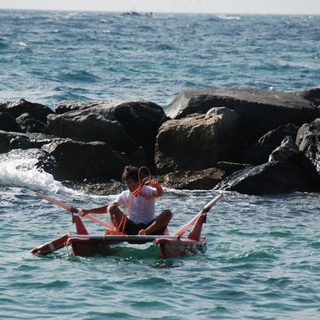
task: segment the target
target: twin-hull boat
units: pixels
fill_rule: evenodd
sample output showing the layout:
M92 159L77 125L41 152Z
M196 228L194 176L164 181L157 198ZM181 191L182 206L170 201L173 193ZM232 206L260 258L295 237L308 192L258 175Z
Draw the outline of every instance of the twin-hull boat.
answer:
M93 235L88 232L79 214L74 214L74 220L76 227L76 234L65 234L60 237L33 249L30 253L42 255L46 255L65 247L67 247L70 254L77 256L88 257L96 255L113 255L115 246L120 246L126 243L134 245L140 245L148 243L154 245L158 248L160 257L165 259L183 257L206 252L206 238L201 235L202 227L206 220L207 213L212 207L223 195L220 194L203 207L203 208L196 216L183 226L173 235L129 235L121 234L110 229L113 227L89 215L83 216L89 219L102 224L107 227L107 231L105 235ZM71 212L71 207L59 201L42 194L37 194L37 196L61 207ZM192 228L188 235L184 236L185 232L192 226Z

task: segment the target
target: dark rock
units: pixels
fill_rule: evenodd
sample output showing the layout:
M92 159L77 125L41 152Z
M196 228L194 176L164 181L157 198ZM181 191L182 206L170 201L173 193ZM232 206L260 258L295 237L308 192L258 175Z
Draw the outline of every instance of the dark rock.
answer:
M250 164L238 163L229 162L223 161L219 161L217 164L217 168L223 171L224 171L226 176L231 174L237 171L247 168L251 167L251 165Z
M296 143L299 147L299 150L304 153L304 154L313 164L319 174L320 174L320 117L311 122L303 125L299 130L296 139Z
M124 167L130 163L119 153L114 151L109 145L103 142L83 142L73 141L70 139L56 139L56 140L42 147L42 149L46 151L56 159L57 163L57 168L54 175L56 179L61 180L81 181L85 179L90 180L97 180L120 179Z
M52 137L47 136L40 133L25 133L11 132L1 131L0 129L0 153L6 153L14 149L22 149L37 148L41 148L42 145L46 144L51 141Z
M269 162L272 161L285 161L289 159L292 156L299 153L299 149L298 147L290 136L286 136L281 143L281 145L271 152L270 156L269 157Z
M239 117L240 125L248 141L253 142L267 132L287 123L291 123L301 126L303 123L312 121L319 116L320 112L311 102L298 95L286 93L253 89L217 89L215 90L186 90L181 92L171 103L167 111L168 116L175 119L182 118L193 113L205 113L213 107L224 106L234 110Z
M164 176L164 186L177 189L202 190L209 190L213 188L217 183L221 181L222 177L224 176L224 172L216 168L210 168L205 170L191 171L177 171L169 173Z
M154 149L155 141L158 130L161 125L167 118L162 108L154 103L146 101L130 101L126 102L108 101L96 101L90 102L75 103L71 102L60 104L56 110L59 116L51 116L49 120L49 132L57 136L64 137L71 137L76 140L89 141L102 141L106 142L116 150L125 151L130 158L133 151L137 150L141 145L144 150L149 166L155 170L154 159ZM88 117L92 117L92 122L88 123ZM119 128L115 128L118 124Z
M295 94L300 96L307 100L308 100L314 104L316 106L320 106L320 88L315 88L313 89L304 91L296 92L295 93Z
M320 185L316 186L313 180L306 176L305 171L298 166L288 161L280 162L274 161L239 171L238 171L224 179L223 181L214 187L214 190L221 190L234 191L245 194L256 195L269 195L294 192L298 191L305 192L320 192Z
M22 99L15 102L10 102L6 104L3 111L10 113L14 118L18 118L20 116L25 113L27 113L33 118L45 124L47 120L47 116L50 114L54 114L54 111L52 110L48 107L44 105L36 103L32 103L27 101L23 99Z
M286 136L290 136L295 141L299 127L293 124L285 124L275 129L270 131L261 137L258 141L254 143L249 145L245 150L241 158L242 162L247 163L254 165L262 164L268 161L269 156L272 151L280 145L282 141Z
M21 128L18 124L13 116L7 112L0 112L0 130L6 131L21 132L22 132Z
M166 121L160 128L157 136L155 161L159 173L167 173L175 171L192 170L198 170L215 167L218 161L235 161L238 159L242 144L242 139L237 127L237 117L235 113L225 107L219 115L191 115L186 118Z
M57 137L66 138L70 138L74 140L86 142L99 141L108 143L113 148L119 151L123 151L130 154L133 151L139 147L127 134L118 121L106 119L104 116L90 111L89 108L81 111L77 111L67 112L63 114L55 115L50 115L48 118L48 125L47 132Z
M46 127L46 123L42 122L37 119L33 118L29 113L23 113L23 114L16 118L16 121L19 125L21 129L22 127L23 132L42 132L44 131Z

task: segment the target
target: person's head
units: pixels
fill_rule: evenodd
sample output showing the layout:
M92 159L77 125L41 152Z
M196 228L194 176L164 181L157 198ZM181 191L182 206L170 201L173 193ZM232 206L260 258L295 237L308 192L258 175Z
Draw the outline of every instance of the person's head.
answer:
M131 193L132 192L138 187L139 181L139 170L137 167L131 166L126 166L124 169L122 176L122 179L126 184Z

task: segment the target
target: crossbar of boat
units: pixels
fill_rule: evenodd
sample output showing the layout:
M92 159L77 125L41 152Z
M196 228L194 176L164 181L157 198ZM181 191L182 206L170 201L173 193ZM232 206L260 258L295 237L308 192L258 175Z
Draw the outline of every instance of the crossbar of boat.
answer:
M69 235L69 240L73 239L86 240L90 239L106 241L128 242L133 241L145 242L145 243L149 242L153 242L158 239L178 240L182 237L177 236L161 235L102 235L104 236L98 235L77 235L79 234L71 235L73 234ZM188 238L183 238L186 239Z

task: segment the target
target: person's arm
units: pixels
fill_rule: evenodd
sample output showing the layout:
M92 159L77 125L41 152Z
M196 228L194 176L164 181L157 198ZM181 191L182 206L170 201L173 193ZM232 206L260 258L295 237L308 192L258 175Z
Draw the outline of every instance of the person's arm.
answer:
M108 205L106 205L104 206L91 209L88 210L84 209L81 210L84 215L89 214L102 214L107 213L108 207Z
M156 189L156 190L153 191L153 196L155 197L159 197L163 196L164 192L162 186L158 183L154 181L150 181L148 185L149 186Z

